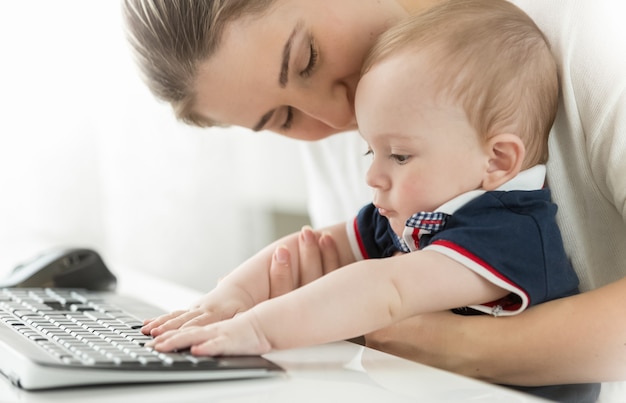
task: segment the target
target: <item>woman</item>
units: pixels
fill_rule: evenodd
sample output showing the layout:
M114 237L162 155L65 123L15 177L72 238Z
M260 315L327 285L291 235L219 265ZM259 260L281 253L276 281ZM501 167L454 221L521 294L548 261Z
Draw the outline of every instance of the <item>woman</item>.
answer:
M368 344L392 353L463 374L499 383L529 385L626 380L625 322L620 308L626 304L626 171L626 75L626 28L622 26L617 2L574 0L567 2L514 0L546 33L558 63L563 87L560 108L551 137L548 179L556 203L560 206L559 219L566 247L581 280L583 294L543 304L515 318L462 317L447 313L417 317L367 336ZM259 130L267 129L294 138L319 141L303 145L309 180L312 220L319 226L346 219L370 198L362 179L367 163L356 157L366 149L355 133L332 134L354 130L353 96L363 57L376 36L407 15L427 8L438 0L342 0L238 0L205 2L155 1L148 5L141 1L126 0L126 10L131 39L150 88L159 97L171 103L180 119L199 125L232 124ZM338 266L332 238L303 230L300 262L292 261L288 250L276 250L273 282L275 296L307 282ZM191 10L177 14L185 4ZM217 18L200 17L205 11Z

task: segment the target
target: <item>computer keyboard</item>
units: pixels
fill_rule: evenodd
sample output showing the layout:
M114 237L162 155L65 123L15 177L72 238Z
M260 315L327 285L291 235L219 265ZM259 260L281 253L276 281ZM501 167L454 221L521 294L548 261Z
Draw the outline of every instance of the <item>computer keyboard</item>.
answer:
M0 342L1 371L17 385L26 388L46 388L81 384L195 380L266 376L282 370L274 364L260 357L198 357L186 352L162 353L144 345L152 338L141 333L142 320L123 307L111 302L112 294L70 289L28 288L0 288L0 323L13 331L3 330L0 335L18 334L31 345L28 353L19 352L15 343L2 336ZM28 356L32 373L18 367L6 365L7 357L2 356L3 348L10 349L14 357ZM45 369L54 367L72 369L75 375L53 380L38 379L45 374ZM100 379L96 376L88 377L90 373L94 374L104 370L108 375ZM149 375L154 373L173 374L177 376L161 376ZM117 371L124 372L119 376L110 376ZM77 375L82 367L82 376Z
M37 344L54 357L67 364L133 366L180 366L215 365L215 360L210 357L196 357L186 353L160 353L143 345L152 338L142 334L139 329L143 326L141 321L125 313L121 308L110 305L104 300L94 300L77 291L44 289L38 290L5 289L0 297L0 303L3 311L0 315L0 319Z

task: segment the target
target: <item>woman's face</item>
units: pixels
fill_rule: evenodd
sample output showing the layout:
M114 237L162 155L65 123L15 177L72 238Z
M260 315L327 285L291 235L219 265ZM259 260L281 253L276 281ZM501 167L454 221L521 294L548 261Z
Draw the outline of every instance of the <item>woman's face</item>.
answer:
M356 129L354 113L354 96L363 60L377 36L406 15L396 0L276 0L275 5L263 15L240 18L228 25L217 52L200 66L196 84L197 96L193 111L207 118L225 124L242 126L256 130L270 130L296 139L317 140L338 132Z

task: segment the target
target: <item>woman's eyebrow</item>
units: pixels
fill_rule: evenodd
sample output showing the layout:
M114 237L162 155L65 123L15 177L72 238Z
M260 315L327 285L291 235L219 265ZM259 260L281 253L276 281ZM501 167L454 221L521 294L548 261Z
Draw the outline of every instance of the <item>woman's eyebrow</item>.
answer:
M283 48L280 70L278 81L280 87L283 88L287 87L289 76L289 64L292 46L295 37L304 25L304 21L299 20L292 31ZM275 109L268 112L261 117L257 124L253 126L252 131L261 131L266 124L271 118L275 112Z
M283 48L282 58L280 71L279 78L279 84L281 88L285 88L288 82L289 74L289 63L290 57L293 41L297 33L299 32L303 25L303 21L299 20L290 35Z

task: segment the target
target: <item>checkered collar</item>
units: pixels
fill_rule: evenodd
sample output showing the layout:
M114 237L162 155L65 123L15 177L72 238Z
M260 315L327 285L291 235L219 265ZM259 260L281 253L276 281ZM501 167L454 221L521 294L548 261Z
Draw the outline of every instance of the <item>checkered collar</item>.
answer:
M448 217L456 212L457 210L471 201L485 193L485 190L473 190L460 195L443 204L433 212L419 212L410 217L407 221L401 238L396 235L395 244L404 252L414 251L419 249L419 239L422 235L427 234L436 233L444 228ZM495 191L527 191L538 190L544 187L546 173L546 169L545 165L537 165L520 173L515 177L499 187Z

